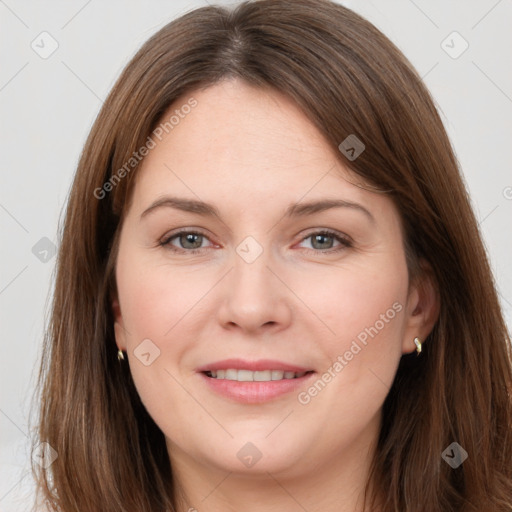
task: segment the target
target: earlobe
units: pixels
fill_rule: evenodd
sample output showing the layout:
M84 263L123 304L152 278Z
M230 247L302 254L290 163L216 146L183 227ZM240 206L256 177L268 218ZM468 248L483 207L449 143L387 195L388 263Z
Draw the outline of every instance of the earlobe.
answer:
M406 311L405 327L402 348L402 353L410 353L414 351L418 351L418 343L414 340L419 339L422 344L431 332L439 316L440 306L440 300L438 290L437 281L431 267L425 260L420 262L421 273L412 280L410 285Z

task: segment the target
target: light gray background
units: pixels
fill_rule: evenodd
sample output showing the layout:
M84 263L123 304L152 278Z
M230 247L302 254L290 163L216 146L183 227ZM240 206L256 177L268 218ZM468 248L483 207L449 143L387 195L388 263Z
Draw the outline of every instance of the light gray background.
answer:
M32 248L44 236L56 242L57 225L84 140L102 103L122 68L145 40L172 19L193 8L206 5L206 1L67 0L42 2L35 0L0 0L0 138L2 146L1 159L0 216L2 239L0 274L0 298L2 334L0 364L0 511L17 512L29 509L32 484L28 468L28 413L55 257L44 263L33 254ZM398 45L423 76L437 103L461 165L490 255L508 326L512 326L512 232L511 228L512 200L511 146L512 138L512 31L512 2L508 0L434 0L356 0L342 2L370 20ZM452 58L440 45L455 30L469 43L469 48L457 58ZM58 49L45 60L30 47L32 42L49 49L49 40L40 41L45 30L58 42ZM462 40L450 36L443 46L453 53L462 48Z

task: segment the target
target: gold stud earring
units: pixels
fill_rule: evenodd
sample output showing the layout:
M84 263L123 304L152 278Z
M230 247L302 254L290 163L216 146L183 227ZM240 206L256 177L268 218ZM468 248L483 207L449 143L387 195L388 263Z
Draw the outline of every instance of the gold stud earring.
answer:
M416 346L416 351L418 356L421 353L422 349L422 344L421 340L417 337L413 339Z
M117 355L119 361L123 360L125 359L123 351L119 349Z

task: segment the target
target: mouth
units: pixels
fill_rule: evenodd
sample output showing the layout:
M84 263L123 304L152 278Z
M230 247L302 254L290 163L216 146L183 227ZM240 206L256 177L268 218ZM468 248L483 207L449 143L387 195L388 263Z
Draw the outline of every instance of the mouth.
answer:
M237 369L232 368L228 369L211 370L203 372L207 377L214 379L235 381L242 382L267 382L301 378L307 374L313 373L313 370L299 372L279 370L266 370L254 371L247 369Z
M269 360L250 361L238 359L230 359L206 365L196 370L210 390L219 395L232 401L249 404L262 403L291 394L307 382L316 374L315 370L279 361Z

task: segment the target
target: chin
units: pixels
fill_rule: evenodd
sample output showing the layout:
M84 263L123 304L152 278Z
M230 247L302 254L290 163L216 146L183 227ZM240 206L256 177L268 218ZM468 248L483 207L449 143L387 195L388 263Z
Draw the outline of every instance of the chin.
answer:
M275 440L266 439L265 435L260 434L256 436L247 435L237 436L216 450L217 454L209 454L210 463L220 470L254 477L258 475L268 478L268 473L274 474L299 475L303 470L305 452L298 447L308 446L306 442L287 436L276 436ZM198 454L199 460L205 461L204 455Z

